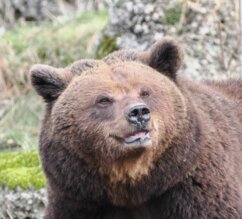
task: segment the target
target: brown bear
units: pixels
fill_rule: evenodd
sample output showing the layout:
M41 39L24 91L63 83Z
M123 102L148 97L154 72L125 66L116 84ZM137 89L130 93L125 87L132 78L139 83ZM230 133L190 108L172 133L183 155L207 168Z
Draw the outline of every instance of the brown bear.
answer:
M31 71L32 84L46 102L46 111L40 137L40 153L44 171L48 181L48 204L44 218L49 219L163 219L205 219L212 218L237 219L242 218L242 79L232 79L225 81L210 81L196 82L190 81L177 73L183 58L183 53L178 43L170 38L163 38L152 46L148 51L142 52L123 50L113 53L101 60L81 60L64 69L59 69L44 65L35 65Z

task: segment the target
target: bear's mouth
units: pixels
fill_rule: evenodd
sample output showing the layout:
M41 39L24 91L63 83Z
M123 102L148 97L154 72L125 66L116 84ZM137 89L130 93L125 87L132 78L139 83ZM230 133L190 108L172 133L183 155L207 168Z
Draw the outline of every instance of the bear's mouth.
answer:
M124 137L124 142L127 144L131 144L138 141L138 142L143 143L146 141L147 141L151 139L150 136L149 131L139 131L128 135Z
M129 134L128 134L123 137L114 136L116 140L117 140L122 143L128 146L147 146L151 144L150 130L139 130L139 131L133 132Z

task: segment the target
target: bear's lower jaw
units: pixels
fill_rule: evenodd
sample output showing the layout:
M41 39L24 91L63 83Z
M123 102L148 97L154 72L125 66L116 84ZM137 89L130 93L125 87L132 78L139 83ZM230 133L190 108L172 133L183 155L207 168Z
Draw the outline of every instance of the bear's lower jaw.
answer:
M150 134L151 133L147 130L143 130L145 131L137 131L128 135L124 136L126 137L112 136L114 138L121 143L127 148L137 148L148 147L152 145L152 140Z
M135 144L135 145L139 144L141 145L147 142L147 141L151 141L151 139L150 135L148 131L138 131L129 135L124 138L124 143L128 145L132 145Z
M146 137L142 138L139 138L134 141L129 143L125 141L124 142L125 147L130 148L137 148L144 147L148 147L152 145L152 142L150 137Z

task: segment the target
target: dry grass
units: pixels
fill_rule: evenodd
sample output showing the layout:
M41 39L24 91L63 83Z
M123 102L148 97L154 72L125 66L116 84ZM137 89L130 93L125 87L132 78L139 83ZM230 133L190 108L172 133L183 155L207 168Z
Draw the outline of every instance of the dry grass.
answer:
M107 19L106 12L101 11L99 12L85 12L73 19L64 19L60 20L56 23L46 23L38 26L34 24L20 27L6 33L2 38L0 42L0 99L26 93L31 89L28 72L31 66L36 63L43 63L59 67L66 66L74 61L84 57L90 57L94 56L96 39L100 31L106 23Z
M104 10L99 12L87 12L78 16L73 19L60 20L56 23L45 23L40 26L33 25L33 24L17 28L6 33L2 38L0 42L0 153L2 148L18 148L26 150L32 149L37 147L38 137L43 110L43 104L41 98L34 93L29 80L29 70L32 65L36 63L42 63L52 65L58 67L64 67L81 58L93 57L95 53L95 44L100 31L106 23L107 19L107 14Z

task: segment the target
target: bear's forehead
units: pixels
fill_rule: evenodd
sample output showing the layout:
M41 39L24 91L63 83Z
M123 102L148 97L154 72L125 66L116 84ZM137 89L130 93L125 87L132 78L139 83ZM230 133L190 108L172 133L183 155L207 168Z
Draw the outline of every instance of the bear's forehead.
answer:
M147 66L137 62L126 61L128 62L119 62L112 64L106 65L108 64L100 64L89 70L87 70L80 76L84 80L88 78L88 80L101 81L115 81L120 83L124 83L140 81L144 81L148 79L154 78L158 79L161 75L157 72L151 68Z
M91 96L97 93L107 92L108 93L114 93L117 95L121 93L123 94L126 93L130 94L139 92L143 87L151 87L157 90L164 78L160 73L149 67L140 63L136 62L121 62L112 64L101 63L99 64L89 70L88 69L81 73L74 81L71 87L76 90L83 93L90 93Z

